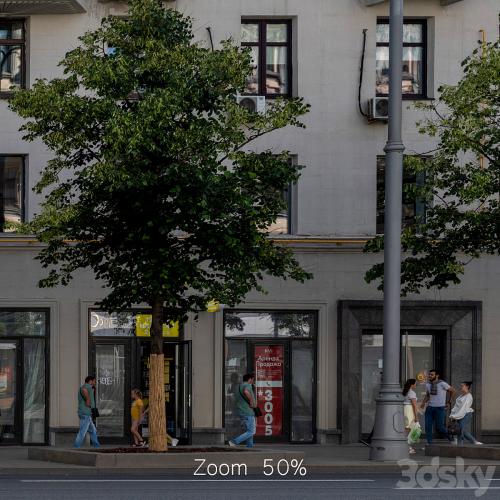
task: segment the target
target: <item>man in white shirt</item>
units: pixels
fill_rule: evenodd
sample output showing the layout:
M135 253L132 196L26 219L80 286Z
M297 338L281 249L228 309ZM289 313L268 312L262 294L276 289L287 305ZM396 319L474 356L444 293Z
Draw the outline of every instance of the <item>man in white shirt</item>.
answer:
M427 443L432 444L433 427L436 423L436 430L450 441L451 439L445 426L445 416L446 406L451 404L451 400L456 392L449 384L444 381L440 380L440 372L435 369L429 371L428 383L426 384L427 390L426 395L421 405L421 409L428 403L425 413L425 428ZM450 399L448 404L446 400L449 393Z

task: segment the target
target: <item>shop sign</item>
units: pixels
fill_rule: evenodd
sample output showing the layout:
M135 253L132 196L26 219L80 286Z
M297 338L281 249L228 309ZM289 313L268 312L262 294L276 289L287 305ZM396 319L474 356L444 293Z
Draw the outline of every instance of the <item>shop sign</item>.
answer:
M103 311L91 311L90 318L90 329L93 336L134 336L134 318L132 313L114 313L110 314Z
M152 314L137 314L135 318L135 324L136 336L141 337L150 337L150 330L152 322ZM179 322L177 322L168 324L163 324L163 337L179 337Z
M262 417L257 418L256 435L261 436L281 436L283 429L283 389L284 367L284 345L255 345L255 383L257 394L257 403L263 414Z

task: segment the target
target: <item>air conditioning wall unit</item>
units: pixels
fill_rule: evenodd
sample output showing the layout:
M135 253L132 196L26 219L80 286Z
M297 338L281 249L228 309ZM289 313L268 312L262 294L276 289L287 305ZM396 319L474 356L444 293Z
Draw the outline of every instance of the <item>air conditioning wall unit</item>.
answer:
M389 116L389 111L388 107L389 101L388 97L376 97L369 100L368 112L370 119L375 120L383 121L387 121Z
M236 97L237 103L250 111L264 114L266 110L266 96L246 95L237 95Z

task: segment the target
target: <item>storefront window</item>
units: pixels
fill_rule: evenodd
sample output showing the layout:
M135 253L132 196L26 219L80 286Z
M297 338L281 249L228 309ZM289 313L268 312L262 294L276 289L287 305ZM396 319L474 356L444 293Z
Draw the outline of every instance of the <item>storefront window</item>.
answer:
M152 318L150 313L139 311L129 311L117 313L108 313L103 311L93 310L90 313L90 332L93 337L149 337ZM180 330L179 323L177 322L168 325L163 323L163 337L170 337L175 338L179 337Z
M231 311L225 314L225 331L226 337L237 337L241 336L250 337L303 337L307 338L314 336L315 320L315 314L308 312L259 312L237 311Z
M141 390L146 408L149 402L149 360L151 352L150 330L152 321L151 313L146 309L135 309L112 314L99 310L89 310L89 373L95 373L97 378L96 395L100 415L97 424L101 442L105 444L127 442L130 438L130 394L132 387ZM190 342L181 340L183 332L178 323L163 324L164 383L168 433L179 440L183 444L190 444L191 436L191 381ZM140 427L144 439L149 436L147 416Z
M97 383L96 387L97 405L99 409L100 416L98 422L99 432L103 435L111 437L116 436L123 436L124 432L124 411L125 389L125 346L122 344L98 344L96 347L96 373Z
M17 344L13 342L0 341L0 441L14 440L16 436L19 423L16 418L17 396Z
M255 391L257 403L264 415L257 420L256 439L264 441L272 440L298 442L315 442L315 407L316 389L315 384L316 362L316 313L307 311L233 311L224 312L225 342L225 421L226 435L230 437L239 434L241 429L240 419L235 407L236 398L244 373L255 373Z
M239 418L235 411L235 396L242 381L242 377L247 371L248 362L247 361L247 352L246 343L236 340L226 339L225 366L225 423L226 433L231 436L237 434L240 428L240 423Z
M47 386L48 382L47 365L47 346L45 337L48 333L48 313L44 311L6 310L0 310L0 442L7 444L42 444L46 442L47 428Z
M46 312L22 311L5 311L0 311L0 337L23 336L46 336Z
M291 406L292 410L291 427L291 436L292 440L297 442L302 441L308 442L312 441L314 437L312 431L314 427L313 414L311 410L314 406L314 343L311 341L307 342L294 343L292 347L291 392Z
M25 339L24 344L24 432L24 443L43 443L45 439L45 412L46 390L45 363L45 341L41 339Z
M425 332L417 333L410 333L406 331L401 331L401 385L409 378L414 378L418 381L416 390L418 402L422 400L425 394L425 387L428 371L437 366L437 360L440 356L440 332L432 333ZM362 432L366 434L370 433L374 424L376 401L381 383L383 368L383 337L381 333L364 333L362 337Z
M121 337L133 337L135 329L134 318L133 314L128 312L122 313L114 313L110 314L103 311L90 311L90 329L92 336Z

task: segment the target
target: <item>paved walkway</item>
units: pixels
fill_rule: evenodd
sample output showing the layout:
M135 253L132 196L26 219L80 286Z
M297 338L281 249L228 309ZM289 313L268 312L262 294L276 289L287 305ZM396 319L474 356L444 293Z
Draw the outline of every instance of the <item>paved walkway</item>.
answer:
M268 449L275 451L279 450L288 451L299 451L304 452L306 457L304 462L308 469L317 471L370 472L374 471L385 472L393 472L401 469L398 464L390 462L375 462L369 460L369 449L362 445L314 445L262 444L257 447L262 450ZM27 447L3 446L0 450L0 474L7 475L11 474L34 473L46 474L55 473L62 473L73 474L95 472L94 467L65 464L31 460L27 458ZM496 466L500 471L500 461L465 459L465 466L471 465ZM422 447L415 454L410 457L420 465L429 464L433 458L425 456ZM456 465L456 458L440 458L440 465ZM140 469L135 471L135 473L141 473Z

